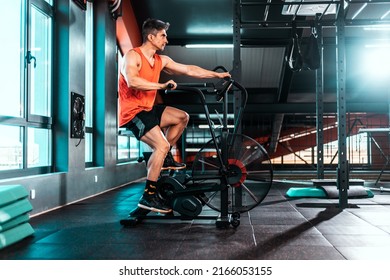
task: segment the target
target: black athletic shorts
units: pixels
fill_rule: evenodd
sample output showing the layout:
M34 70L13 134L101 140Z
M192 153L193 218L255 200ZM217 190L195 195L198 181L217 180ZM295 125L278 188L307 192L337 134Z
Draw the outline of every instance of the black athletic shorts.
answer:
M143 136L150 130L154 127L156 126L160 126L161 118L162 115L166 107L165 105L155 105L152 109L151 111L142 111L136 115L133 119L126 124L120 127L128 129L133 132L134 136L139 140Z

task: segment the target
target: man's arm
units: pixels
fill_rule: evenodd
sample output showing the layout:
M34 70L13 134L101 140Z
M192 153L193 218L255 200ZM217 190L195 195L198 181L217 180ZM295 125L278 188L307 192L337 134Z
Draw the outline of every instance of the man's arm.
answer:
M150 82L140 77L139 76L139 72L141 65L141 59L138 53L134 51L129 51L124 58L123 66L121 71L124 76L127 83L128 87L134 88L140 90L155 90L166 89L169 83L173 83L173 81L169 81L165 83L158 83Z
M167 56L161 55L161 56L163 63L164 72L168 73L169 74L181 75L185 75L196 78L219 78L221 79L227 77L231 77L230 73L226 72L217 72L208 70L195 65L187 65L178 63L174 61L169 57Z

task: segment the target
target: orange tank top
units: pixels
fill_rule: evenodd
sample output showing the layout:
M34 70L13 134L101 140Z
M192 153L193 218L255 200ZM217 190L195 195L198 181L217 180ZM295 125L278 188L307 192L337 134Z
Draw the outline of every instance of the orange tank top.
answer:
M119 79L119 127L123 126L134 118L139 112L144 111L150 111L154 104L157 92L157 90L151 90L147 91L139 90L130 87L129 88L125 79L121 72ZM139 77L151 82L158 82L162 68L162 62L161 57L157 54L154 55L154 64L152 67L139 48L134 48L133 51L136 51L140 55L141 59L141 68L139 72Z

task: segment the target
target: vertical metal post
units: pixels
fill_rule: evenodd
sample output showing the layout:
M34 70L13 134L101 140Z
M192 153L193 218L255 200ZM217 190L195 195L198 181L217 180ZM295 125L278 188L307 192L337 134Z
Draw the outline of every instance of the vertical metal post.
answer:
M387 135L387 146L385 147L386 151L385 150L386 158L386 164L383 168L384 171L386 167L387 168L390 162L390 132L388 132ZM390 127L390 83L389 83L387 91L388 107L388 122L387 127Z
M234 13L233 16L233 77L236 82L241 83L242 73L241 74L242 69L241 60L241 0L234 0L234 5L233 9ZM242 96L241 92L234 92L234 115L236 120L239 116L238 117L239 113L242 102ZM238 207L242 206L242 188L234 188L234 204ZM236 133L241 134L242 132L242 123L237 123L238 127L235 129Z
M241 19L240 21L241 13L241 7L240 0L234 0L233 3L233 69L231 74L235 81L241 84L241 26ZM241 94L236 92L234 96L234 115L237 116L240 107L241 101ZM238 125L240 126L236 129L237 133L241 133L241 124Z
M323 120L324 109L323 106L323 97L324 93L323 82L323 46L322 27L318 21L318 14L316 17L315 26L317 33L317 39L319 43L319 47L320 61L321 61L320 66L316 71L316 120L317 140L316 138L317 144L317 179L324 179L324 143Z
M187 164L187 156L186 152L187 144L187 128L185 128L182 134L181 139L181 150L183 163Z
M233 72L234 78L237 82L241 83L241 19L240 21L241 13L241 7L240 0L234 0L233 3Z
M348 206L349 169L347 158L346 137L347 139L346 118L346 75L345 34L345 23L344 19L345 15L345 7L344 1L341 1L337 17L336 34L336 51L337 95L337 110L338 132L338 160L337 185L339 193L339 205L341 209L347 208Z
M233 57L234 55L232 75L235 80L241 80L241 73L240 50L241 45L240 43L241 39L240 32L241 27L240 20L240 0L233 0ZM220 217L217 221L217 227L223 227L229 224L228 211L229 196L229 192L227 178L225 175L225 182L220 183L225 185L225 188L221 190L221 213ZM221 142L223 154L222 156L224 164L227 164L228 160L228 150L229 148L227 144L228 137L228 133L227 129L222 129ZM235 117L238 112L238 108L237 105L240 101L237 96L237 93L235 93L234 100L234 111ZM227 106L224 109L224 114L227 118ZM225 101L227 105L228 101L226 92ZM242 124L237 124L240 126Z

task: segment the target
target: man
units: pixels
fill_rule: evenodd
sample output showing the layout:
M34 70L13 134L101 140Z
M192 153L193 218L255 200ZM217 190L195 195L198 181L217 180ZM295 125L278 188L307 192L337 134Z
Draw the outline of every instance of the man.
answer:
M169 27L169 23L154 19L148 19L143 23L142 30L143 42L141 46L133 49L125 54L119 82L119 126L127 128L132 131L136 138L149 145L153 151L147 164L147 177L145 190L139 202L138 207L156 212L167 213L172 210L163 204L157 194L157 182L161 169L184 169L186 164L175 162L170 151L180 137L189 120L189 116L186 112L169 106L159 105L154 105L157 91L167 89L169 84L175 89L177 85L172 79L161 84L159 81L161 70L172 75L185 75L197 78L221 78L230 77L229 73L220 73L204 69L194 65L186 65L175 62L169 56L159 55L155 52L164 50L168 42L166 33Z

